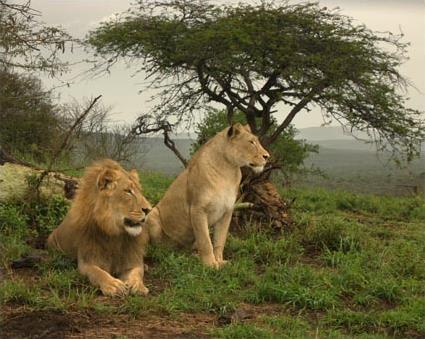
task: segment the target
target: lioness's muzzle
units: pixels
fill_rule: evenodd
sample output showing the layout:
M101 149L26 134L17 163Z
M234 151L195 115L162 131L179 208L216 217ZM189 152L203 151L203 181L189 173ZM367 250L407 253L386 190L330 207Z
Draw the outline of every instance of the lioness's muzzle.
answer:
M124 223L126 226L133 227L137 227L142 226L142 224L145 220L145 218L142 219L137 221L133 220L129 218L124 218Z

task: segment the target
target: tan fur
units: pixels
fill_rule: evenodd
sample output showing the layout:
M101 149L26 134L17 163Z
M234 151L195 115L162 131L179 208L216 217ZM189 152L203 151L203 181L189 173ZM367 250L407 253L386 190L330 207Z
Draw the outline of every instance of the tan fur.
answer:
M189 165L176 179L169 188L162 199L149 214L147 222L150 236L153 242L169 238L180 245L195 245L200 255L202 261L205 265L217 268L224 264L223 251L234 206L236 200L241 179L241 167L247 166L258 172L262 171L269 154L262 146L256 136L251 133L249 127L237 124L222 131L206 143L193 157ZM209 226L214 226L214 237L212 243L209 233Z
M94 163L86 169L69 211L61 225L50 234L47 242L49 247L59 250L77 259L79 271L88 277L91 283L100 288L105 295L115 295L124 293L128 291L136 293L147 294L148 290L143 283L143 258L145 246L148 239L147 231L143 231L145 218L151 206L142 194L138 176L135 170L127 172L117 162L110 160L105 160Z

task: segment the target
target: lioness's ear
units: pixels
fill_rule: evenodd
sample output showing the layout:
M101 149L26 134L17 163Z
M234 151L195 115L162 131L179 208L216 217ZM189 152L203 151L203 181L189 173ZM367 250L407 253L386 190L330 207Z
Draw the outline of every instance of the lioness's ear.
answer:
M136 169L132 169L129 173L130 177L131 177L137 182L139 182L139 177L138 173Z
M229 128L227 132L227 136L230 138L232 138L236 136L241 133L241 132L244 128L242 124L238 123L237 123L235 124L234 124Z
M109 169L104 169L99 175L97 179L97 188L100 190L104 190L111 187L112 184L115 180L115 174L113 170Z

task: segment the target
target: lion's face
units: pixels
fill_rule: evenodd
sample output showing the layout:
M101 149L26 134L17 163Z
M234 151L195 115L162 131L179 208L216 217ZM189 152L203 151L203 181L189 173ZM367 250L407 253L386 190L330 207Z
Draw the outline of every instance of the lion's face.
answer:
M103 208L106 213L100 222L107 223L110 230L114 229L115 233L119 233L126 232L132 236L136 236L140 234L148 213L153 208L142 194L137 171L133 170L129 172L123 170L105 169L105 171L99 174L97 182L97 189L102 197L96 209Z
M228 128L227 132L227 136L229 144L228 151L228 158L234 159L237 165L241 167L246 166L251 168L254 172L258 173L262 172L267 161L270 155L262 146L257 136L251 133L251 131L248 125L244 126L238 123Z

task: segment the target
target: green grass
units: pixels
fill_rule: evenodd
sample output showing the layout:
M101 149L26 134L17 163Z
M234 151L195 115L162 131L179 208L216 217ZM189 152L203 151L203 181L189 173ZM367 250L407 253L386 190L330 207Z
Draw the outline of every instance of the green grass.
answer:
M149 297L129 296L117 300L101 297L85 278L78 274L75 263L64 257L52 254L33 269L33 279L20 276L19 270L10 271L7 264L32 250L27 239L46 235L62 219L68 205L63 201L55 200L40 202L36 205L21 203L0 205L1 263L10 272L0 284L0 304L23 305L30 309L51 309L125 315L137 319L152 315L178 317L183 313L213 314L225 322L207 329L211 336L227 338L303 338L307 337L354 338L420 337L424 332L425 304L423 287L425 279L424 264L424 202L418 197L381 197L329 191L297 189L281 192L285 197L296 198L292 212L296 227L293 232L279 236L267 232L266 226L246 225L244 234L230 235L225 250L225 257L232 262L219 271L205 268L189 250L177 250L159 246L149 248L146 261L150 265L144 280L151 291ZM145 193L153 203L157 202L172 179L153 173L141 173L141 180ZM234 317L241 309L248 310L249 316L240 318Z

